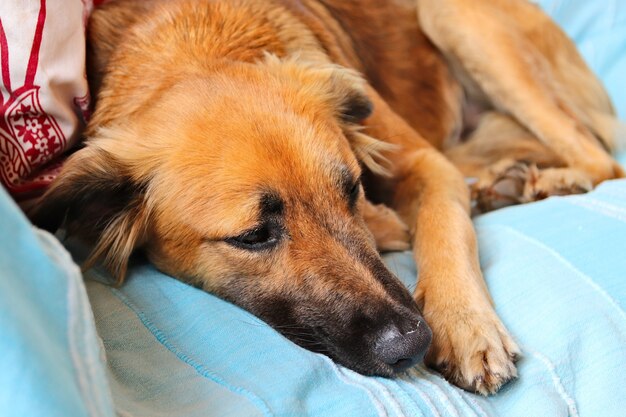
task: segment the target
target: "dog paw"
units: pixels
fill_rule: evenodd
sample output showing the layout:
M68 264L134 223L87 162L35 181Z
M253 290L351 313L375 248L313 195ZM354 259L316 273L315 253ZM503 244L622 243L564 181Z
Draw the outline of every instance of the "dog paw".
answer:
M523 163L507 160L503 160L489 168L487 172L472 186L472 199L475 203L476 207L479 212L485 212L512 205L521 203L521 197L523 194L526 182L531 174L529 166Z
M524 188L523 195L521 199L522 202L529 202L544 199L550 196L561 195L568 195L585 193L593 189L593 184L588 176L584 173L575 169L561 168L551 168L539 170L535 167L533 167Z
M425 313L426 319L433 331L433 343L426 358L426 364L439 372L450 382L466 390L484 395L493 394L509 381L517 377L517 372L515 364L520 355L520 350L493 311L487 312L468 311L463 313L450 314L450 312L444 312L440 314Z
M401 251L410 249L410 236L408 227L400 218L394 210L382 204L375 205L367 201L363 211L364 220L374 237L377 249L382 252L387 251Z
M593 183L587 173L571 168L550 168L540 169L534 164L508 160L503 160L489 168L472 187L472 197L475 204L475 213L483 213L511 205L531 202L541 200L551 196L578 194L585 193L593 189Z

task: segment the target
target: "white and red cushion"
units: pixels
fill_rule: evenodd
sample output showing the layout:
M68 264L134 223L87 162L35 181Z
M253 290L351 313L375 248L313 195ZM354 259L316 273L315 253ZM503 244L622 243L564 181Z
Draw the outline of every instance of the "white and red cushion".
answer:
M76 143L88 115L90 99L85 73L85 25L92 6L92 0L1 0L0 5L0 181L18 201L36 196L53 180L60 167L60 156Z

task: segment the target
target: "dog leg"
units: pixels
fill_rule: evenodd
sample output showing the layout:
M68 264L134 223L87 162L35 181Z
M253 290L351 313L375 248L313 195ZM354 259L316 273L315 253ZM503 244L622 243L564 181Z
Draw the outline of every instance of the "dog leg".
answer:
M585 172L569 168L552 168L540 169L534 164L507 159L503 159L486 170L472 186L472 198L475 202L474 214L479 214L512 205L532 202L542 200L551 196L559 196L586 193L593 188L592 183Z
M390 251L402 251L410 249L410 237L408 228L395 211L383 204L373 204L366 199L362 211L364 220L375 239L377 250L381 252Z
M624 172L602 147L597 139L577 115L581 112L574 109L561 90L576 89L580 86L565 84L558 79L563 69L555 66L568 65L566 60L557 59L561 49L572 50L571 43L547 17L536 7L525 1L420 0L418 16L423 29L427 35L445 55L469 93L486 99L496 108L511 115L536 136L544 144L563 159L567 166L586 173L591 179L594 185L604 180L623 176ZM531 39L528 21L537 24L533 30L540 34ZM579 56L573 63L580 67L582 61ZM548 40L559 39L552 45Z
M398 145L399 150L387 154L392 175L390 187L392 194L391 205L410 228L415 258L420 274L415 296L426 320L433 330L433 343L426 359L427 364L439 369L450 381L463 388L487 394L497 391L502 384L516 376L515 360L520 351L494 311L479 265L475 232L469 215L470 201L468 189L461 174L442 154L432 147L400 117L394 113L372 88L367 91L374 104L374 113L365 123L368 128L367 132L377 138Z
M491 112L483 116L477 128L466 142L446 150L446 155L461 171L465 176L475 179L471 186L472 198L475 202L474 213L478 214L511 205L536 201L555 195L577 194L589 191L592 187L592 180L585 172L565 167L565 162L536 138L533 134L523 127L514 119L507 115Z
M520 204L542 200L548 197L586 193L593 188L592 183L584 172L569 168L556 168L540 169L534 164L506 159L488 169L488 173L472 186L472 197L476 204L475 214L482 213L515 204Z

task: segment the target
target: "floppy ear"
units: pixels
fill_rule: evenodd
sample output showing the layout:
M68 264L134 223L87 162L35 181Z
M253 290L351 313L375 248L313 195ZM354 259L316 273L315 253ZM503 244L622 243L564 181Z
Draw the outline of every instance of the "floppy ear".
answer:
M328 80L329 82L327 87L330 95L338 108L338 116L343 122L356 124L360 123L372 114L374 109L373 104L367 96L365 92L365 81L360 74L353 70L336 65L332 65L322 69L329 73Z
M359 160L373 173L383 176L389 176L389 171L386 167L388 161L384 154L397 150L396 146L367 135L361 123L371 115L374 110L373 104L364 91L365 81L359 74L352 70L340 67L336 67L330 79L330 85L331 91L335 98L338 108L338 116L342 124L343 131L350 144L353 151Z
M289 76L282 81L287 82L291 79L297 79L304 85L309 87L308 94L322 96L322 100L329 102L336 108L338 117L344 122L351 123L359 123L368 117L373 112L373 105L365 93L365 80L357 71L328 62L322 62L304 59L298 55L294 55L284 58L280 58L275 55L266 53L264 63L267 67L274 70L276 75Z
M88 268L101 259L105 267L112 273L118 284L122 282L125 276L130 255L145 239L148 218L144 195L144 186L133 182L120 163L111 155L98 147L89 145L78 151L67 160L63 169L59 176L29 214L34 224L50 231L54 231L62 226L66 227L69 235L74 234L96 243L83 268Z
M357 158L372 172L384 176L389 176L389 171L385 166L388 162L384 154L397 150L396 146L373 138L364 133L360 123L376 111L366 93L366 82L357 71L331 63L303 60L297 55L286 58L280 58L271 54L266 54L264 63L279 76L289 76L281 79L285 82L295 79L308 88L303 90L330 105L335 116L338 120Z
M354 90L354 91L347 93L341 102L340 109L340 118L344 121L350 123L359 123L368 118L373 113L373 104L367 96L362 92L358 90Z

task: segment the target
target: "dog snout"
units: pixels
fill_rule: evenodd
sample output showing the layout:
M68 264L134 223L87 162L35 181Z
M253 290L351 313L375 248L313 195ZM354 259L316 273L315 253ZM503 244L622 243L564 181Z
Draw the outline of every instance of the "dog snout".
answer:
M381 331L375 343L374 352L378 360L390 366L394 372L400 372L422 361L430 345L432 338L432 331L422 319L412 320L409 326L388 325Z

